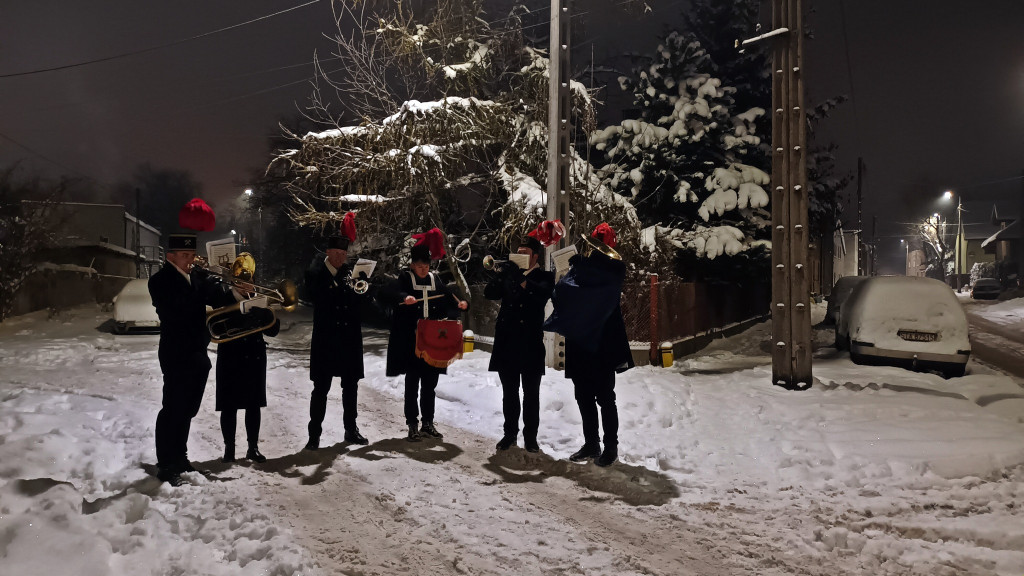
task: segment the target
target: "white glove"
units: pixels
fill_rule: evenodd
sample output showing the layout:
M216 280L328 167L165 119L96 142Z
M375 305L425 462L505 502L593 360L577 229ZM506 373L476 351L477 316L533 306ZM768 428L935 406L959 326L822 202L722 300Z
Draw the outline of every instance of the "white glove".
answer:
M246 300L240 302L240 312L245 315L255 308L268 308L268 298L265 296L258 297Z

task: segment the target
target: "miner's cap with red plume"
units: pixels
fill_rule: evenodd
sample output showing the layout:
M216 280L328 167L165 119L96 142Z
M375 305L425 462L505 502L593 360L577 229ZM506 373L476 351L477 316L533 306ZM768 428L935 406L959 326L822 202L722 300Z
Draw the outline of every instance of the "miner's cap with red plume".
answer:
M340 235L345 237L351 242L355 242L356 238L355 212L350 211L346 213L340 226Z
M192 230L205 232L214 230L215 226L215 216L211 207L200 198L193 198L185 204L179 212L178 218L180 227Z
M565 234L565 229L560 220L546 220L542 222L532 231L528 233L529 237L534 238L542 245L546 247L558 242ZM535 250L537 253L539 250Z
M437 260L443 258L446 253L444 246L444 236L442 231L436 227L423 233L411 235L417 241L411 253L413 261L423 261L423 253L424 247L428 252L429 259Z
M602 222L601 224L597 225L591 235L594 238L602 242L610 248L615 248L617 242L616 237L616 232L609 224Z

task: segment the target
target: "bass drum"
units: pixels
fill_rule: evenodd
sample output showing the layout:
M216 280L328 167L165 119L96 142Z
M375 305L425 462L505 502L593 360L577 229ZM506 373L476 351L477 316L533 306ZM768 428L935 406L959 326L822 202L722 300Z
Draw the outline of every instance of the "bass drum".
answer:
M463 348L463 333L461 321L455 320L443 320L421 319L417 322L415 351L415 355L431 366L441 369L448 367L456 360L462 358Z

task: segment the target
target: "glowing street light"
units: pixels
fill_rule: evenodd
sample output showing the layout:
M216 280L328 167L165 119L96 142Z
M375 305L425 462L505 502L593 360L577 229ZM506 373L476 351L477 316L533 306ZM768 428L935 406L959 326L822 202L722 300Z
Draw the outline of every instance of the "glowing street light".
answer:
M953 196L953 192L950 190L946 190L948 191L945 191L942 197L943 200L947 201L951 200Z
M251 197L253 193L253 191L251 188L247 188L244 190L244 194L247 196Z

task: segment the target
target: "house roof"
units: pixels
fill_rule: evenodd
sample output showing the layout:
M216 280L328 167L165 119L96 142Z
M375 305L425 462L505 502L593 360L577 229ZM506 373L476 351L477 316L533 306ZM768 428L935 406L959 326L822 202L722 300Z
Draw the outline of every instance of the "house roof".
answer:
M1013 223L992 235L982 243L982 249L995 241L1018 240L1022 238L1022 228L1020 225L1020 220L1013 221Z
M1019 206L1008 203L992 203L991 220L992 224L997 225L1006 222L1017 220L1019 216Z

